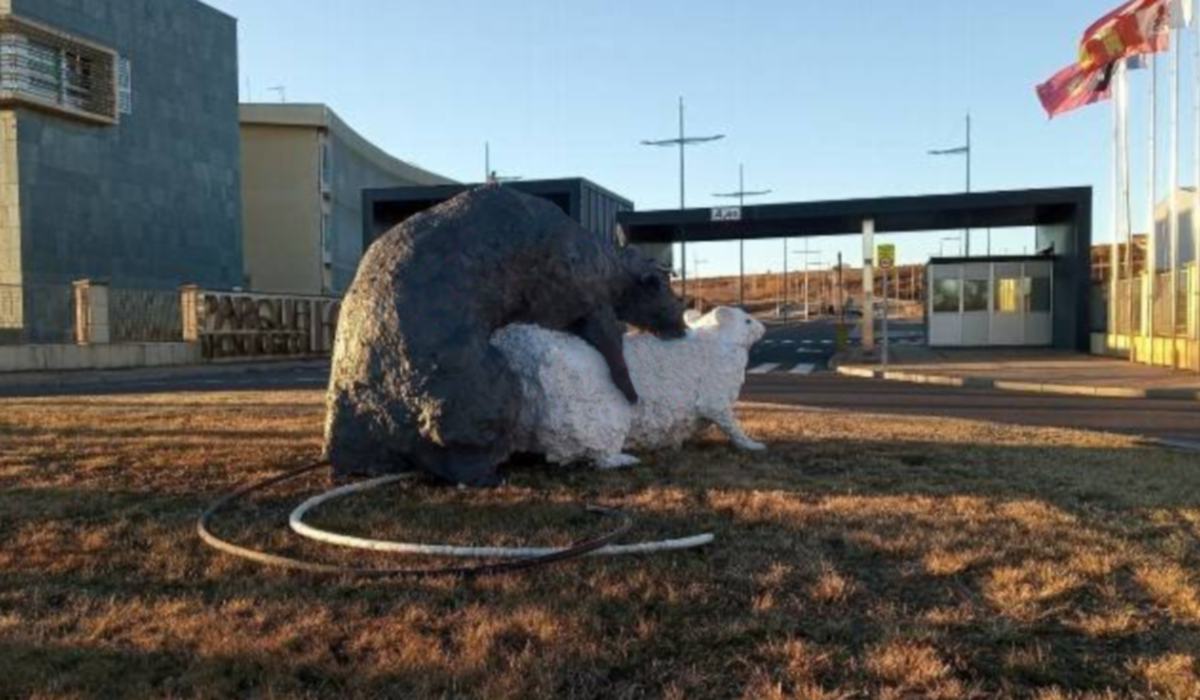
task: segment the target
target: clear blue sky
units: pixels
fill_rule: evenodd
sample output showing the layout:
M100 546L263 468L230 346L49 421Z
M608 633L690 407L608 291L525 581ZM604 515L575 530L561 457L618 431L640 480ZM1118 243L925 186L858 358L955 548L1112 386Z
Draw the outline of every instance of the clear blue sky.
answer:
M583 175L634 200L639 209L675 207L679 199L675 151L640 147L639 139L675 136L677 96L686 98L690 133L726 133L725 141L689 149L688 205L716 205L710 193L735 189L738 162L746 163L748 188L773 188L768 202L958 191L964 186L961 158L930 158L925 150L961 144L965 111L974 115L974 189L1091 185L1096 188L1096 239L1109 238L1111 109L1103 103L1048 122L1032 87L1072 60L1083 27L1117 4L1117 0L875 0L718 2L711 0L557 0L411 2L394 0L206 0L239 19L243 99L277 100L267 87L285 84L289 102L326 102L360 132L395 155L460 180L477 181L483 174L483 142L490 141L494 168L528 178ZM736 271L736 245L715 244L688 251L707 260L703 273ZM895 236L902 262L921 261L939 246L936 236ZM778 270L782 249L777 241L748 244L748 268ZM813 239L829 261L837 247L859 259L854 238ZM996 249L1015 251L1031 237L997 238Z

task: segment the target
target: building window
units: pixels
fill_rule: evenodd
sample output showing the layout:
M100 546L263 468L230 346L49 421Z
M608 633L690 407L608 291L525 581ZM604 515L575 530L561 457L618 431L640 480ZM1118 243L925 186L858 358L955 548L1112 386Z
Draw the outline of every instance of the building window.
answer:
M332 176L331 147L328 135L323 133L320 138L320 148L319 177L320 189L323 194L327 194L331 192L332 186Z
M333 233L331 225L331 215L324 211L321 215L321 238L322 260L325 265L331 265L333 260Z
M0 104L19 103L32 107L53 109L73 115L111 123L117 119L116 55L110 51L29 22L9 16L0 18Z
M133 109L132 92L132 78L131 63L128 58L121 57L118 61L117 80L117 92L118 110L120 114L132 114Z

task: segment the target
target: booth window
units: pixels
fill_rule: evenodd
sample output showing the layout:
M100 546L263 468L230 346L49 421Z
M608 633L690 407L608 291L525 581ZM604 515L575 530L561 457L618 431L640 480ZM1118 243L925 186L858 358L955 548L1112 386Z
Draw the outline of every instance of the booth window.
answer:
M935 279L933 291L933 312L959 313L960 309L960 282L958 278L947 278Z
M0 17L0 104L17 103L108 123L115 123L117 115L116 55L112 52L15 17Z
M988 280L984 279L968 279L964 281L963 290L963 312L977 312L981 311L986 312L988 309Z
M1026 298L1026 312L1050 313L1051 309L1051 279L1047 276L1035 276L1025 278L1028 284Z
M998 277L995 281L994 308L995 313L1020 313L1021 307L1022 289L1024 278L1020 277Z

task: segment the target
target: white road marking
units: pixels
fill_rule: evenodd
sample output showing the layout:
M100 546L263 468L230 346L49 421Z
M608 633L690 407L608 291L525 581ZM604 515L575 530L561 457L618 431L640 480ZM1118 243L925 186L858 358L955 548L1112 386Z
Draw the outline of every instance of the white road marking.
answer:
M828 345L833 344L833 340L829 339L823 339L819 342L824 345Z
M812 373L815 368L815 365L810 363L799 363L789 370L789 374L793 374L806 375Z
M820 349L810 348L798 348L796 352L799 354L824 354L824 351Z
M790 339L786 339L781 341L783 344L788 345L792 344L796 341Z
M747 370L747 374L766 374L779 367L781 363L763 363Z
M811 339L803 339L801 342L804 344L813 344L815 341Z

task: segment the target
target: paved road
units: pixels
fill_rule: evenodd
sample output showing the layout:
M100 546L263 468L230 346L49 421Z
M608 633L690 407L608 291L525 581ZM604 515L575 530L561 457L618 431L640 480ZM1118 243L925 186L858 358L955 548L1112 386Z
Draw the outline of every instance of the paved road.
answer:
M829 360L835 352L836 322L831 319L817 319L810 321L794 321L786 324L770 325L764 337L751 348L748 370L750 375L769 374L785 374L804 375L827 370ZM889 324L889 336L893 343L923 343L923 331L920 323L894 321ZM851 344L858 344L857 336L851 335Z
M1149 437L1200 442L1200 412L1195 401L1143 399L1113 399L1030 394L982 389L954 388L855 378L829 373L801 377L772 373L748 376L742 395L744 400L801 405L849 411L906 415L944 416L1015 424L1065 427L1131 433Z
M825 367L832 344L801 342L831 337L832 325L822 321L776 329L767 337L778 342L758 345L751 352L751 370L757 365L779 363L773 371L749 373L742 399L875 413L946 416L1011 423L1129 432L1154 437L1200 442L1200 410L1195 402L1148 399L1111 399L1028 394L981 389L952 388L851 378L816 369ZM319 389L327 385L328 363L319 361L275 365L181 368L166 370L135 370L98 373L64 373L54 380L0 378L0 396L151 393L173 391L211 391ZM792 372L797 364L814 364L814 370L806 374ZM819 352L798 353L806 346Z

